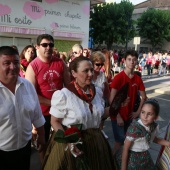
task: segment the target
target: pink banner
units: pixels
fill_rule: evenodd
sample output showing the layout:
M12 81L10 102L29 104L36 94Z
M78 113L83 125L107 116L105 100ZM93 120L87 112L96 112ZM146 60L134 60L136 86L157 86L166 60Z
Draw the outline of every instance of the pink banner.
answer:
M53 35L57 37L62 37L75 38L80 39L84 38L85 34L83 33L67 32L55 31L53 31Z
M2 26L1 24L0 28L0 32L8 32L22 34L30 34L34 35L45 34L45 29L31 28L16 27L14 26Z

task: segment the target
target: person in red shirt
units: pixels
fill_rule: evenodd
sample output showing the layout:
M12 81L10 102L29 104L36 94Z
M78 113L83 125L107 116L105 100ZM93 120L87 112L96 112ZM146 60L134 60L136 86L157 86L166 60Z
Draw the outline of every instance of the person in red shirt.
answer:
M117 62L118 60L118 55L117 50L114 50L113 56L114 60L114 62Z
M152 53L150 50L148 53L148 56L146 60L147 71L147 75L149 75L149 77L152 72L152 67L155 63L153 58Z
M45 130L45 136L46 144L48 141L51 127L50 120L51 122L51 117L49 113L49 112L51 105L51 99L53 94L56 90L60 90L64 87L62 85L67 86L70 81L70 77L67 66L66 65L63 61L63 60L59 58L52 55L53 54L54 40L52 36L47 34L42 34L37 37L37 43L36 47L37 53L37 58L32 61L27 68L26 72L25 77L28 80L35 86L38 96L41 107L42 112L46 121L44 126ZM33 129L33 134L35 134L37 129ZM43 158L43 153L41 156L42 160Z
M143 104L146 99L145 87L144 86L142 79L138 75L134 73L134 70L138 60L138 56L137 52L133 50L130 50L125 53L125 66L124 70L119 73L119 74L115 76L110 86L111 88L111 93L109 101L112 103L112 101L116 95L119 90L127 83L129 83L128 95L127 98L122 104L119 110L119 112L117 116L110 116L112 124L114 137L115 139L114 145L113 154L123 145L127 129L132 121L134 119L138 117L140 113L142 104ZM136 112L133 111L135 103L136 98L138 91L140 92L141 100L138 108ZM110 115L112 115L111 112Z

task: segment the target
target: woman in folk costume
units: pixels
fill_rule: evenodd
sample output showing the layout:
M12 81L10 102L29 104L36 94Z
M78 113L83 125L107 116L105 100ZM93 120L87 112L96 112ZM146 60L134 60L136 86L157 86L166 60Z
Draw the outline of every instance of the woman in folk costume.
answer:
M106 112L104 115L104 101L102 97L102 92L100 88L96 88L92 83L93 70L93 66L91 62L88 58L84 57L77 57L71 62L69 67L71 73L75 79L75 80L70 83L68 87L61 90L56 91L53 95L51 103L51 107L50 111L51 117L51 123L53 128L56 133L61 130L66 132L70 126L73 126L77 124L82 124L81 136L81 140L82 144L80 150L76 143L59 143L54 140L55 133L52 135L46 154L43 167L44 170L78 170L76 160L84 155L86 157L87 163L85 170L114 170L114 165L112 157L112 153L109 145L107 141L101 132L99 126L102 118L106 117Z

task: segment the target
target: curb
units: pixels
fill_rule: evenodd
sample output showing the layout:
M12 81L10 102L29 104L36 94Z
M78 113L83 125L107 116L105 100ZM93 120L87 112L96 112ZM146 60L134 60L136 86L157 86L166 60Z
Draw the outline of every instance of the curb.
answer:
M165 88L167 89L163 88L162 88L154 90L155 93L164 94L170 95L170 87Z

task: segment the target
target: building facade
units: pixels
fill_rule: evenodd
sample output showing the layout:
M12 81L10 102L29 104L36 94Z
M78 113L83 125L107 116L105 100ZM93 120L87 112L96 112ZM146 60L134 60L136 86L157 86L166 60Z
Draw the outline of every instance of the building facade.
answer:
M137 20L142 14L145 11L149 8L153 8L163 10L170 10L170 0L149 0L145 1L136 5L135 5L133 13L133 20ZM147 51L151 49L152 47L149 41L143 41L142 37L141 36L141 41L139 45L138 46L138 51ZM168 42L165 40L162 45L162 48L158 47L156 48L159 50L166 50L170 51L170 42ZM129 42L128 46L130 47L134 47L133 40L130 42Z
M142 14L145 11L149 8L152 8L164 10L170 10L170 0L148 0L134 6L134 9L132 17L133 20L137 20ZM141 44L137 45L137 51L148 51L153 48L152 47L149 41L144 41L141 36L140 39L140 43ZM166 50L170 51L170 42L164 41L162 45L162 48L158 47L156 48L159 50ZM113 49L124 49L125 47L125 45L117 44L113 43L112 48ZM104 41L102 44L96 44L95 43L94 48L98 48L100 49L102 48L106 48L106 45ZM134 40L133 38L128 44L128 48L131 49L135 49Z
M87 47L89 39L89 25L90 1L84 0L23 0L1 0L0 3L0 46L7 45L11 46L12 45L16 45L20 51L27 45L36 43L36 39L39 34L43 34L47 33L53 36L55 40L55 47L60 51L66 51L70 50L72 45L76 43L81 43L83 47Z

